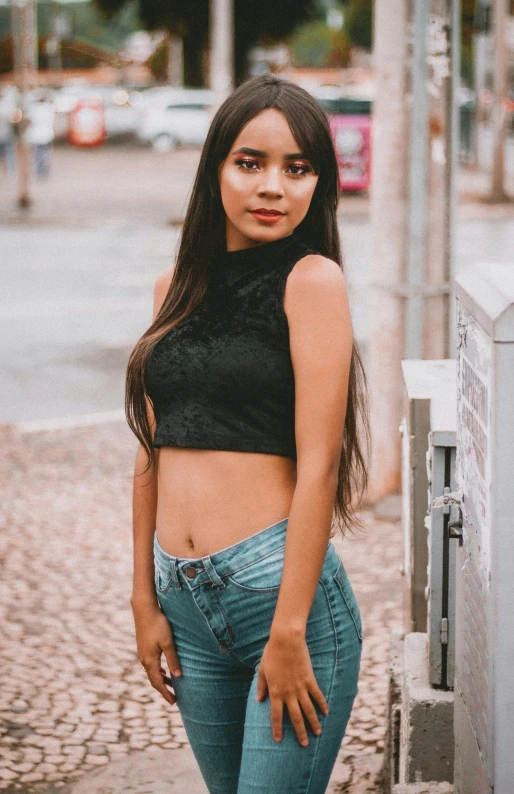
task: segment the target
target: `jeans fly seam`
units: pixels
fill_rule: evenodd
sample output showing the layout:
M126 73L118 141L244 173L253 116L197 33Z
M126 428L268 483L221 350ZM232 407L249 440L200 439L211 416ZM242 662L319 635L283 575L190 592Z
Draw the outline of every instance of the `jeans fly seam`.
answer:
M192 593L191 592L191 597L196 607L199 611L203 617L206 622L209 629L214 639L218 645L219 647L219 641L211 626L208 618L203 611L197 602Z
M216 601L220 611L222 613L225 623L225 625L229 633L231 640L230 645L226 648L232 648L235 642L235 638L234 633L229 623L227 615L223 607L220 599L219 599L216 591L213 591L213 596Z

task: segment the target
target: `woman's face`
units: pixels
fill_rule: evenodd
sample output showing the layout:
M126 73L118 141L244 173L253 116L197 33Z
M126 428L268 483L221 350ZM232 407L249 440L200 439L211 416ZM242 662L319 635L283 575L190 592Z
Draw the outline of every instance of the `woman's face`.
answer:
M245 125L235 140L226 159L221 163L218 171L222 202L226 216L226 231L227 251L243 249L289 236L306 216L318 179L309 160L304 155L294 138L284 115L281 111L271 108L261 112Z

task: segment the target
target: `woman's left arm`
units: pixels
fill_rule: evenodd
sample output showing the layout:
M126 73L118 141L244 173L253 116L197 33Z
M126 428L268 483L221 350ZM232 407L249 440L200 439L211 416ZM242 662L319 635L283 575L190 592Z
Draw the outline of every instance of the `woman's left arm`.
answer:
M308 739L300 707L304 710L315 733L320 726L309 691L326 713L328 706L315 680L305 639L307 623L326 553L330 534L343 438L353 337L346 282L341 269L335 262L319 255L308 255L298 262L287 279L284 297L284 308L289 323L290 347L295 379L295 431L297 454L297 481L288 517L283 574L269 639L262 656L259 671L257 699L262 699L268 690L270 696L273 736L279 742L281 738L283 706L287 705L299 741L305 744Z

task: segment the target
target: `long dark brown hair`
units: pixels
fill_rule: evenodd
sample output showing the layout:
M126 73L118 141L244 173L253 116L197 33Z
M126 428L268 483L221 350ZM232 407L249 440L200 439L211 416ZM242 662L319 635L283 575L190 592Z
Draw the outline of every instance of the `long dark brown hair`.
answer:
M149 460L144 472L151 466L155 471L156 457L146 401L151 401L145 390L144 377L145 364L154 346L200 303L207 289L210 270L216 254L226 248L225 227L225 213L222 204L217 169L225 159L242 128L259 113L268 108L275 108L284 114L300 150L305 153L319 178L306 216L294 232L312 249L337 262L343 270L336 213L339 197L338 166L327 118L318 102L301 87L273 75L267 74L249 79L237 88L218 109L212 121L202 152L183 226L177 258L170 285L163 303L153 322L137 343L128 361L126 376L125 408L128 425L146 451ZM361 445L361 433L365 434L369 453L370 439L367 381L358 348L354 340L350 368L347 406L334 509L335 522L344 535L345 527L363 526L354 512L368 484L367 462Z

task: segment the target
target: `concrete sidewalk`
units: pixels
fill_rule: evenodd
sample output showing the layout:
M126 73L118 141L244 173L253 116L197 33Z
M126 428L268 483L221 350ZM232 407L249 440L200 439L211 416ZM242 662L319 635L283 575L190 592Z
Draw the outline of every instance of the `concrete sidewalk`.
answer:
M69 794L121 793L156 794L163 791L196 794L204 790L176 707L170 707L149 684L138 661L129 599L132 575L131 505L132 477L136 442L123 420L94 425L23 433L11 426L0 433L0 476L4 487L0 507L0 620L4 628L0 651L0 789L10 794L65 791ZM383 759L388 648L391 629L401 625L401 534L398 520L386 520L364 511L365 530L334 542L352 581L363 617L364 637L359 691L329 790L354 794L381 791L375 782Z

